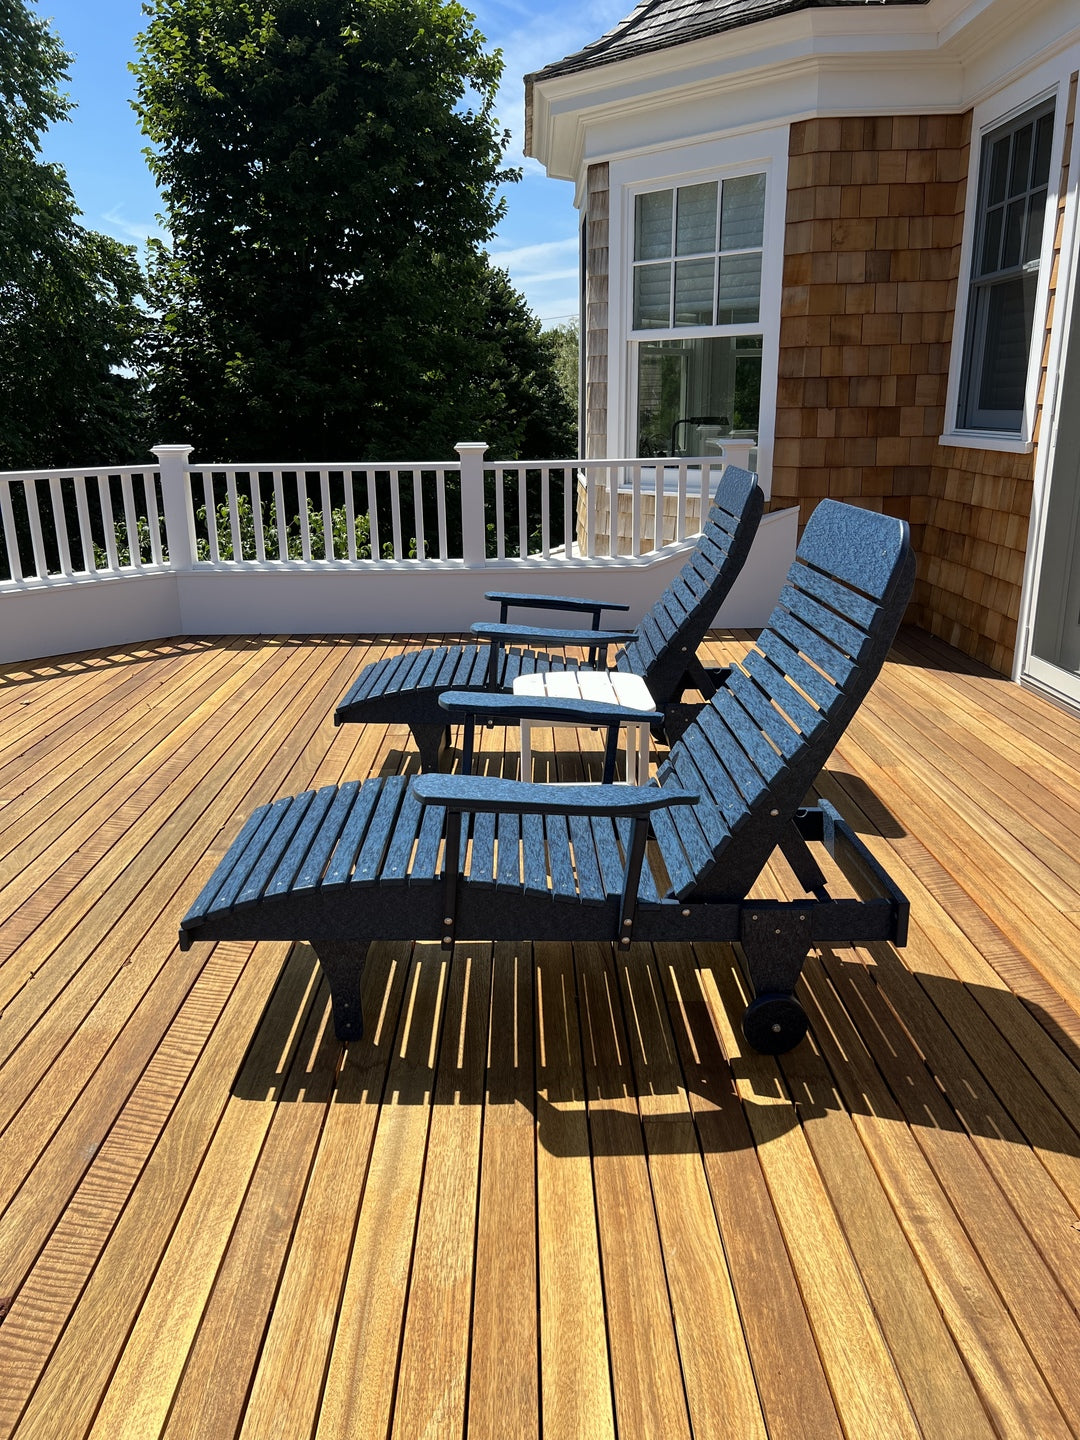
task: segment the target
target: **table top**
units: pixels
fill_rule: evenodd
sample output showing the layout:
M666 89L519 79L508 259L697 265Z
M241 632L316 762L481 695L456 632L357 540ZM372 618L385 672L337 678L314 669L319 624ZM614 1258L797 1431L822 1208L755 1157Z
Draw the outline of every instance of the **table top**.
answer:
M630 708L648 711L656 710L655 703L643 679L635 674L616 671L595 671L580 669L543 672L518 676L513 683L513 694L545 695L610 703L614 702Z

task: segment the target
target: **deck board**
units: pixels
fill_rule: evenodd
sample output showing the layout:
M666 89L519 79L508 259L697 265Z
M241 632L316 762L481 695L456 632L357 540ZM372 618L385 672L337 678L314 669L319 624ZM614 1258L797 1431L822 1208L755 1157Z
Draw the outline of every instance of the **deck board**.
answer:
M806 1043L778 1061L748 1052L737 1025L744 994L734 952L727 945L635 946L628 958L596 944L375 945L363 976L367 1037L347 1047L332 1038L325 987L308 946L226 944L176 949L177 921L254 805L304 788L417 769L404 726L332 726L332 709L362 664L438 637L214 637L160 641L5 667L0 675L0 1316L0 1435L41 1440L324 1440L331 1436L699 1437L1080 1436L1080 736L1080 718L1010 684L921 632L908 631L819 782L912 899L911 943L814 954L799 986L813 1025ZM599 776L602 733L535 729L534 777L574 781ZM516 734L482 730L477 768L517 775ZM791 877L781 862L766 868L755 893L782 894ZM741 654L748 635L712 637L714 664Z

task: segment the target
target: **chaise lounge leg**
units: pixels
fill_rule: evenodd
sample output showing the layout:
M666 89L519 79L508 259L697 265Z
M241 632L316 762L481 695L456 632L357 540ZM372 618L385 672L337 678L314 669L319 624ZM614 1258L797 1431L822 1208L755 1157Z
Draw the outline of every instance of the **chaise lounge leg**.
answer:
M439 770L442 757L451 740L451 731L449 726L434 724L422 724L417 723L409 725L420 757L421 769L426 772Z
M363 1021L360 991L360 982L369 941L337 941L321 940L312 945L330 987L335 1034L340 1041L359 1040L363 1034Z
M741 1021L744 1035L754 1049L767 1054L782 1054L794 1048L804 1037L808 1028L808 1017L793 992L811 943L810 907L773 902L745 902L743 909L740 940L748 979L755 994Z

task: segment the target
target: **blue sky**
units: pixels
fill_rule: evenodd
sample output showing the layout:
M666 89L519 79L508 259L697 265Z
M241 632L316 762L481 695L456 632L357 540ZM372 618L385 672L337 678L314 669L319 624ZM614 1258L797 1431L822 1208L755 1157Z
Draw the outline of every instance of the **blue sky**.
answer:
M507 163L524 166L524 180L507 190L509 211L490 250L543 321L550 324L577 315L577 226L571 184L547 179L539 165L522 157L524 103L521 77L595 39L632 9L634 0L548 0L542 6L522 0L479 0L470 6L490 47L503 50L505 67L499 111L500 122L513 132ZM135 89L126 65L135 55L133 39L143 25L140 0L39 0L38 14L51 20L73 60L69 93L77 105L69 122L54 128L45 139L45 158L63 163L86 226L140 245L157 228L161 202L142 153L145 142L129 103Z

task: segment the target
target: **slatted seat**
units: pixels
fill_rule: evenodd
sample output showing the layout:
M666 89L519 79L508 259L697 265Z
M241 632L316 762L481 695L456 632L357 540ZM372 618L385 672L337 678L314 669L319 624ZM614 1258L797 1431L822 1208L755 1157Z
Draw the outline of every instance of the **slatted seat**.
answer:
M360 1033L359 978L368 943L375 939L505 939L739 941L755 996L743 1022L750 1043L777 1053L801 1039L807 1020L792 992L810 945L905 939L907 904L866 848L829 805L802 809L808 790L883 664L913 587L914 563L904 522L824 500L808 525L778 604L756 644L677 741L653 783L644 787L536 785L458 774L368 780L274 801L252 815L181 924L182 947L197 939L310 939L329 977L337 1032L344 1040ZM777 847L788 861L806 896L788 901L747 900L751 888ZM857 899L831 897L816 850L819 846L858 875ZM483 696L450 692L442 703L471 730L483 712Z
M694 550L680 572L633 631L600 630L601 612L629 608L590 600L493 592L488 596L500 604L501 621L473 625L480 643L428 648L381 660L365 667L335 710L335 724L358 722L408 724L418 749L423 770L437 769L447 737L447 717L438 702L444 690L507 690L519 675L579 666L558 647L590 645L591 662L605 665L609 646L619 645L612 666L642 676L661 710L677 707L684 690L693 687L710 696L717 687L717 677L706 670L697 657L697 649L745 561L762 515L763 497L754 475L731 465L724 472ZM507 624L508 610L524 606L591 614L594 628L566 630Z

